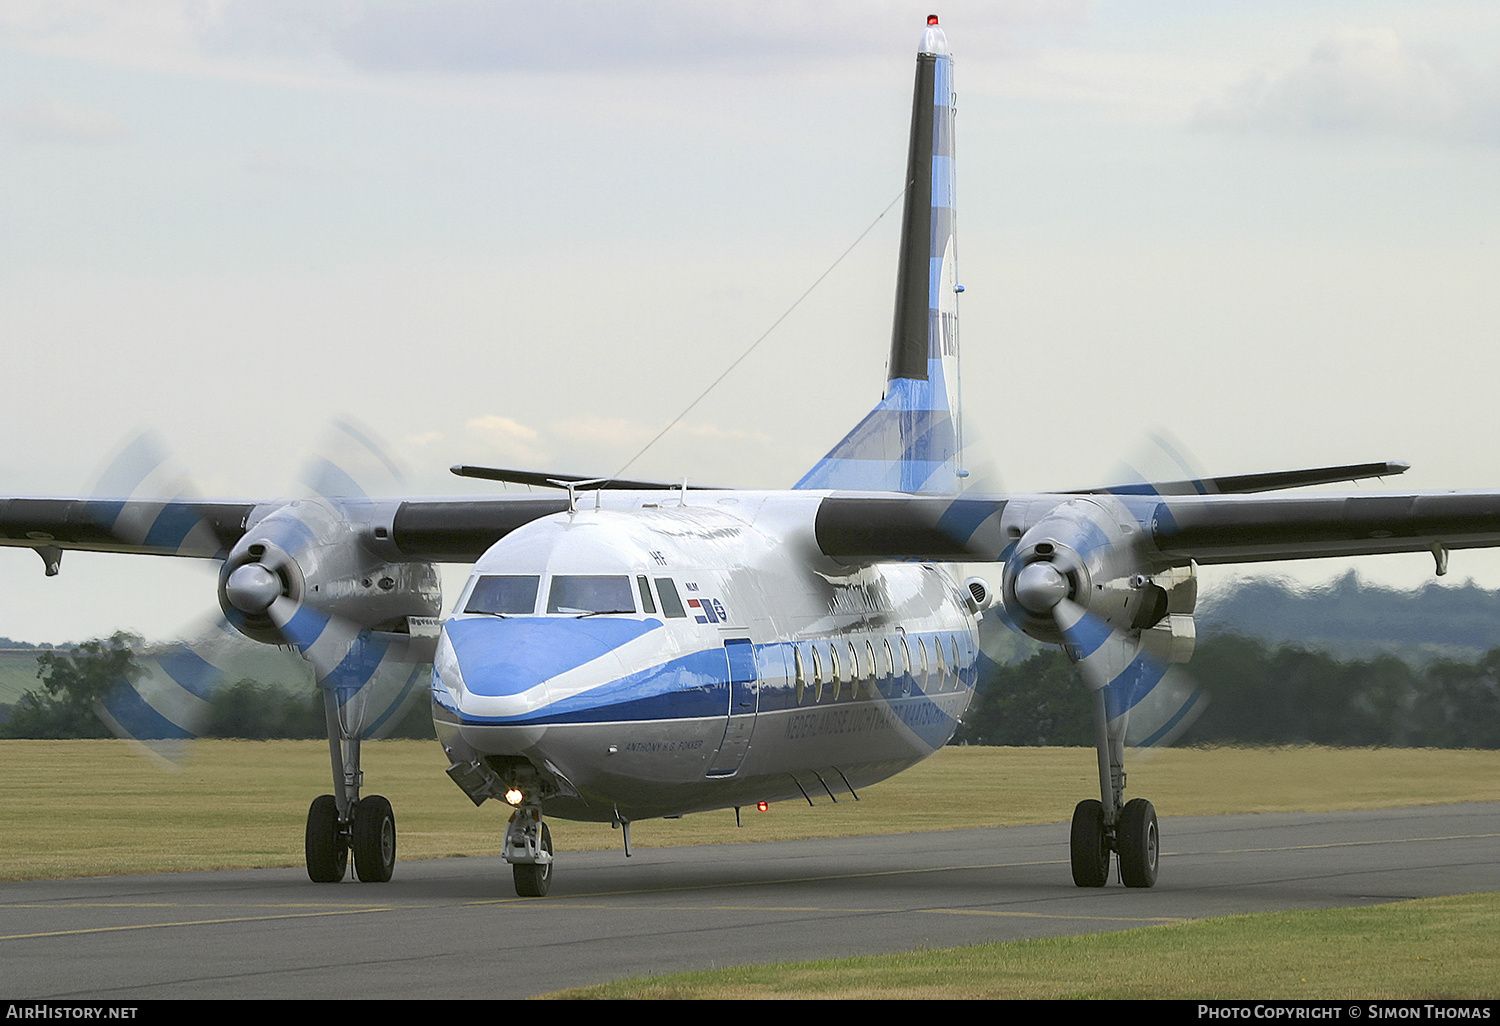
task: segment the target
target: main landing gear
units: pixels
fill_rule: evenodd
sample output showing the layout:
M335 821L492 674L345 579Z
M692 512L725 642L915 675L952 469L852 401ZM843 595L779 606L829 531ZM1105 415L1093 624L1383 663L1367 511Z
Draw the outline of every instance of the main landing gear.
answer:
M362 882L388 882L392 877L396 859L396 833L393 812L388 800L380 795L367 796L354 805L352 816L341 820L335 795L325 794L314 800L308 812L305 843L306 867L311 880L320 883L338 883L345 877L351 852L357 878Z
M1096 747L1098 752L1102 800L1089 799L1079 802L1074 811L1071 828L1070 849L1072 873L1075 884L1081 887L1101 887L1107 883L1112 852L1118 855L1121 882L1127 887L1148 888L1154 886L1158 876L1159 836L1157 816L1151 802L1138 798L1125 803L1123 798L1126 778L1123 765L1125 716L1109 723L1102 693L1095 692Z
M1071 863L1074 882L1079 887L1101 887L1107 883L1112 852L1118 853L1121 882L1128 887L1152 887L1158 878L1159 835L1157 818L1152 804L1144 799L1135 799L1126 804L1113 825L1107 824L1102 801L1089 799L1080 802L1074 810L1071 832Z
M360 796L362 773L359 766L360 742L358 730L352 730L340 714L340 706L332 689L324 692L329 731L335 793L322 795L313 801L308 812L305 839L305 860L309 878L316 883L338 883L344 879L352 852L356 875L361 882L388 882L392 877L396 860L396 830L391 803L381 795Z

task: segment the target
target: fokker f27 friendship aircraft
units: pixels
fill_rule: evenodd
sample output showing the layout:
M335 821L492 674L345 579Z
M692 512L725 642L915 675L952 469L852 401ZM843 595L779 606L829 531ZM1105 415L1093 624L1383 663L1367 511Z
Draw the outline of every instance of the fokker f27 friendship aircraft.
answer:
M52 574L66 548L219 559L218 600L230 626L255 641L295 648L312 666L326 706L334 789L313 801L306 824L306 866L313 881L341 881L351 852L360 881L388 881L395 864L395 818L386 798L361 793L360 740L377 732L395 696L430 679L433 719L455 783L477 804L494 798L514 806L503 844L521 895L545 895L555 863L545 815L618 824L634 821L781 800L824 800L856 791L914 765L948 742L976 689L979 620L988 616L1068 652L1092 693L1101 798L1078 803L1071 830L1072 877L1079 886L1105 885L1114 855L1125 886L1150 887L1158 877L1158 822L1149 801L1126 798L1125 745L1169 736L1197 696L1170 688L1169 668L1192 652L1197 564L1431 550L1442 572L1448 549L1500 545L1500 493L1249 496L1244 494L1400 473L1404 464L1376 464L1050 494L996 495L967 490L959 395L954 206L953 63L944 34L931 17L918 53L893 336L884 395L872 411L788 491L739 491L455 467L471 476L558 485L565 494L378 501L332 485L319 498L258 502L137 497L0 499L0 544L35 548ZM107 720L137 738L181 735L214 675L200 652L162 661L150 680L108 702ZM437 562L474 563L451 615L441 620ZM990 562L998 589L955 571L973 562Z

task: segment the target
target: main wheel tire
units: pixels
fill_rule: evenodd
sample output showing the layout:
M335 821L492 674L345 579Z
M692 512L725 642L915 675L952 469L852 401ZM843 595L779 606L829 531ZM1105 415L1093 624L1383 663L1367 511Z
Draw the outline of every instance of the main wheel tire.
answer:
M352 843L356 873L360 882L388 882L392 877L396 859L396 831L392 807L387 799L379 795L372 795L362 799L355 807L353 818Z
M1157 881L1159 854L1159 834L1157 818L1151 803L1144 799L1133 799L1123 809L1117 830L1117 841L1122 882L1128 887L1150 888Z
M1107 883L1110 864L1110 851L1105 833L1103 806L1099 800L1088 799L1080 802L1075 808L1072 821L1070 844L1072 875L1076 886L1083 887L1102 887Z
M549 861L545 864L513 864L514 885L518 895L524 897L544 897L549 889L552 876L553 863ZM544 822L541 826L541 848L550 855L553 851L549 827Z
M309 808L305 837L305 859L308 875L314 883L339 883L344 877L347 869L348 849L346 840L340 828L336 801L334 795L326 794L315 799Z

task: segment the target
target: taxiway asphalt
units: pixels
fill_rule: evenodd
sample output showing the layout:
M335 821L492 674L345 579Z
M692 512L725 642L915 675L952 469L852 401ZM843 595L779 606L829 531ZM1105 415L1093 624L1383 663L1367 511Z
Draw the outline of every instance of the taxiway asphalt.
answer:
M1068 873L1066 824L676 848L560 854L551 896L543 900L515 898L509 868L499 857L403 862L389 884L312 885L300 869L148 875L0 884L0 999L322 998L515 998L632 975L1122 929L1186 919L1276 910L1364 905L1425 896L1500 890L1500 802L1352 812L1164 818L1161 880L1150 890L1075 888Z

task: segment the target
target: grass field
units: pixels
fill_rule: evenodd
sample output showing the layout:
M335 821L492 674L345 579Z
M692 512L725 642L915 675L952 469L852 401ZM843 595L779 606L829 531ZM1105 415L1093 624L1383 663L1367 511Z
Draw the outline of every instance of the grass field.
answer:
M625 981L553 996L621 998L949 998L1128 997L1173 998L1489 998L1500 988L1500 945L1494 942L1500 895L1474 895L1367 908L1246 916L1099 935ZM328 788L329 758L326 742L199 741L177 770L166 771L116 741L0 741L0 879L14 880L198 869L301 866L304 813L312 797ZM764 814L747 812L742 830L728 811L633 825L637 846L735 842L1060 821L1097 787L1092 749L947 748L907 773L865 791L861 801L814 807L785 802ZM1162 816L1351 809L1500 800L1500 752L1300 748L1167 750L1131 763L1131 791L1151 798ZM365 746L367 790L388 795L396 809L401 859L493 854L498 850L506 812L495 803L476 809L445 776L442 751L434 742L384 741ZM620 835L603 825L551 822L559 851L616 847Z
M1500 893L1417 900L1377 906L1227 917L1125 931L902 953L894 955L746 967L627 980L543 995L550 998L633 999L1061 999L1450 1000L1492 1002L1500 987L1500 950L1493 928L1500 915Z
M179 770L168 772L114 741L0 741L0 837L4 837L0 880L226 868L301 866L305 811L312 798L330 787L327 743L315 741L203 741L193 745ZM861 801L816 807L783 802L764 814L746 811L744 829L735 829L732 811L635 823L631 838L637 846L735 842L1061 821L1068 817L1075 802L1096 792L1095 764L1092 749L947 748L909 772L865 791ZM1161 816L1369 808L1500 799L1500 751L1282 749L1167 750L1131 762L1130 792L1150 797ZM435 742L385 741L365 745L366 792L386 794L395 807L402 860L497 853L507 812L494 801L476 809L446 776L444 754ZM617 847L621 836L606 825L550 821L560 851Z

